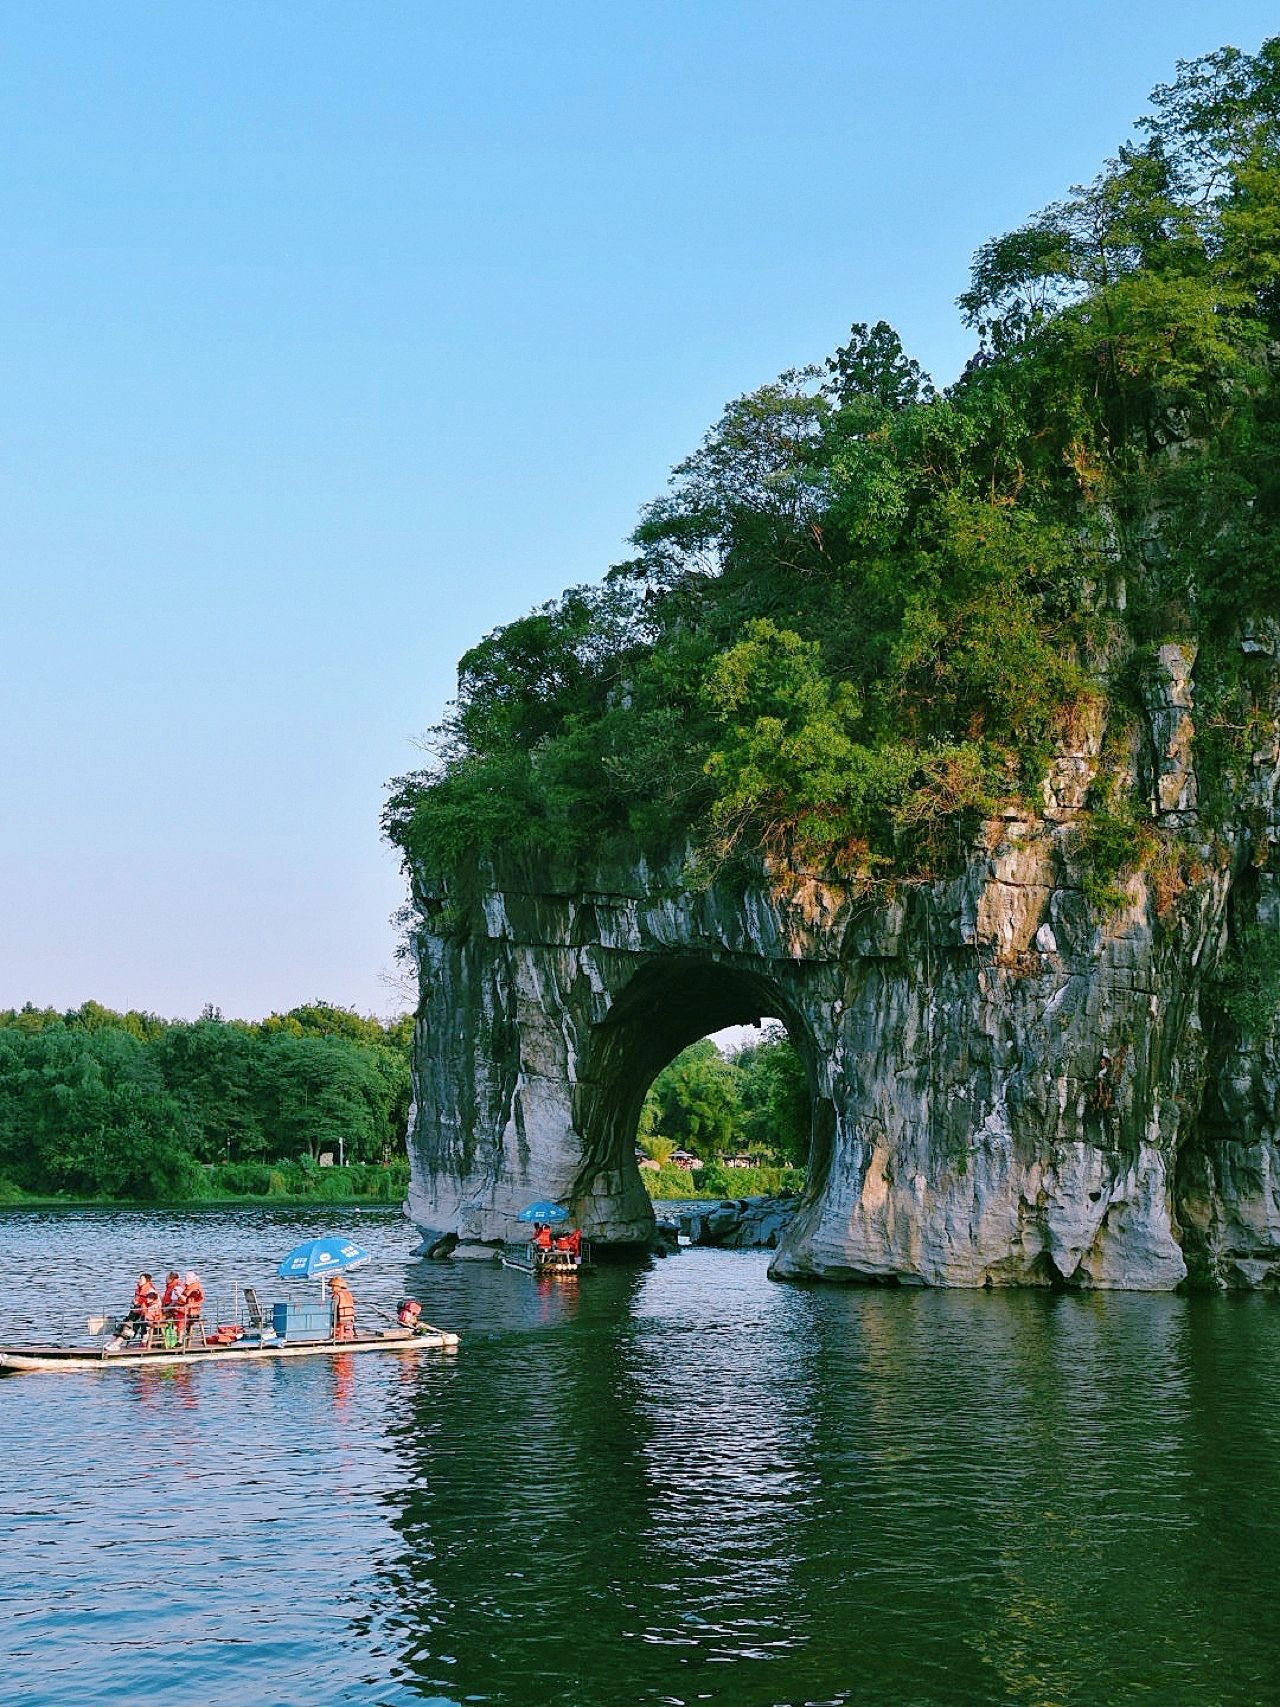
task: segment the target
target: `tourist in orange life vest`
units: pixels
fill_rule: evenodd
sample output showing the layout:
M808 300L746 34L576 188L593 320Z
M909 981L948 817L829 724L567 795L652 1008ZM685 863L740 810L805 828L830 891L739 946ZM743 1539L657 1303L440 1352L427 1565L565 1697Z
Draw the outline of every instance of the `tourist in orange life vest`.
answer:
M152 1329L162 1318L159 1294L153 1284L151 1275L144 1271L139 1276L135 1289L132 1307L128 1320L131 1324L131 1337L141 1336L145 1344L150 1344Z
M166 1285L160 1301L165 1319L173 1323L180 1337L184 1332L186 1317L185 1291L178 1271L169 1271L166 1277Z
M160 1297L153 1284L150 1274L144 1271L139 1274L129 1311L117 1327L114 1337L108 1344L109 1350L119 1350L141 1335L149 1344L151 1326L163 1319Z
M329 1279L333 1324L333 1337L338 1340L353 1340L355 1336L356 1304L347 1282L341 1275L334 1275Z
M555 1250L566 1252L575 1257L580 1255L582 1235L580 1229L574 1229L569 1233L556 1238L555 1243Z
M552 1237L549 1226L544 1223L536 1223L531 1240L532 1244L542 1250L550 1250L552 1246Z
M164 1314L160 1295L152 1283L149 1275L142 1275L135 1291L135 1314L140 1321L144 1345L151 1345L155 1329L163 1323Z
M188 1270L184 1275L182 1284L184 1317L183 1326L184 1334L189 1334L192 1325L201 1319L205 1294L199 1278L195 1271Z

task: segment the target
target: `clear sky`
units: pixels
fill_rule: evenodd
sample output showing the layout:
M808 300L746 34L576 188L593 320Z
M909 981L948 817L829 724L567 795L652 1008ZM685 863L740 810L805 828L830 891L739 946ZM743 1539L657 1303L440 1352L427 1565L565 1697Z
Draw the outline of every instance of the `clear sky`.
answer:
M1177 60L1231 41L1252 50L1278 18L1255 0L992 0L807 0L445 5L442 0L273 0L272 4L46 2L0 10L0 495L0 1004L102 1002L192 1016L207 1001L248 1017L318 996L386 1014L408 1004L391 984L400 875L376 828L386 779L421 762L412 738L440 717L458 656L478 635L618 560L636 514L731 397L836 346L853 320L888 319L940 382L955 377L971 348L953 305L974 247L1096 170Z

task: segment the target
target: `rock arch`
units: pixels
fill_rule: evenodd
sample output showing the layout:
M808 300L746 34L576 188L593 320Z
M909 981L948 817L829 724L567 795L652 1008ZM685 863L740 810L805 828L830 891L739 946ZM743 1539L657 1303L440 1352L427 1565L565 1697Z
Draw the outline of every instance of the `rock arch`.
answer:
M807 1069L814 1112L814 1156L829 1157L836 1118L831 1082L830 1011L841 978L822 931L798 932L772 909L716 893L683 894L667 872L656 878L641 865L594 876L586 891L559 894L510 874L476 902L463 930L451 903L419 894L421 923L415 942L423 986L415 1044L409 1211L433 1243L483 1244L516 1236L515 1214L534 1196L571 1200L592 1238L622 1245L650 1243L655 1220L634 1159L634 1137L643 1098L655 1074L687 1044L727 1025L775 1016L785 1025Z
M790 869L691 887L682 852L658 867L643 858L585 871L478 869L463 894L416 883L414 944L420 972L409 1210L434 1245L477 1250L516 1233L515 1213L535 1195L570 1198L593 1238L625 1246L649 1240L654 1220L630 1147L641 1100L652 1075L686 1043L725 1024L772 1014L783 1019L808 1069L816 1124L808 1188L771 1265L776 1275L963 1285L1044 1284L1168 1289L1190 1278L1216 1284L1280 1286L1280 1042L1267 1026L1248 1035L1223 1010L1212 978L1226 940L1280 927L1280 753L1254 769L1238 824L1212 838L1200 835L1190 761L1188 654L1163 647L1164 686L1151 689L1145 767L1152 813L1182 849L1183 867L1135 875L1120 905L1102 914L1090 903L1075 828L1099 760L1101 729L1084 729L1079 750L1057 756L1042 808L982 824L954 877L874 899Z
M811 1151L821 1158L834 1123L834 1106L819 1086L818 1049L806 1013L804 978L786 977L788 968L764 969L746 964L738 957L726 959L677 953L657 956L642 966L619 992L604 1018L593 1026L577 1074L573 1105L573 1125L582 1142L582 1163L571 1194L586 1197L596 1176L627 1169L644 1098L656 1074L692 1042L726 1027L771 1018L782 1022L806 1070L812 1112ZM787 983L801 985L789 993Z

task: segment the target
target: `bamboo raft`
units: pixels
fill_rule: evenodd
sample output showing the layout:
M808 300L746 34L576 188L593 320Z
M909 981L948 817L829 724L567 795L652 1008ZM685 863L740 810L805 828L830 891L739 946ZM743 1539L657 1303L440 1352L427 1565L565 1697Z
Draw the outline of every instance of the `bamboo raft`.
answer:
M582 1271L590 1272L594 1268L584 1243L582 1256L574 1258L569 1252L552 1250L546 1251L536 1249L526 1242L505 1244L500 1254L500 1261L504 1266L542 1278L557 1280L576 1280Z
M229 1344L210 1343L183 1347L126 1347L112 1351L106 1347L66 1346L0 1346L0 1375L49 1370L60 1371L111 1368L164 1367L201 1364L214 1361L258 1361L384 1351L413 1352L425 1350L454 1351L459 1343L459 1335L434 1328L397 1328L344 1340L289 1341L277 1338L248 1338Z

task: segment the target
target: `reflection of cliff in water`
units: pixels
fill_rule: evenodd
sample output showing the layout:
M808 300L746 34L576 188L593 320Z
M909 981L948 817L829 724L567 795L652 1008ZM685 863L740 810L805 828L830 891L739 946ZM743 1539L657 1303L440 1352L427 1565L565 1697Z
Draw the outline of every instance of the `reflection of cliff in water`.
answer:
M707 1701L762 1707L783 1700L1082 1701L1146 1690L1165 1701L1269 1699L1280 1679L1255 1598L1222 1590L1276 1564L1278 1471L1263 1464L1257 1423L1280 1403L1280 1318L1266 1308L1184 1300L888 1291L831 1293L769 1287L760 1257L698 1252L640 1274L606 1270L575 1297L508 1275L505 1295L480 1276L486 1293L457 1362L407 1380L388 1423L399 1475L384 1499L401 1550L377 1564L381 1589L368 1640L391 1649L414 1689L503 1701Z

